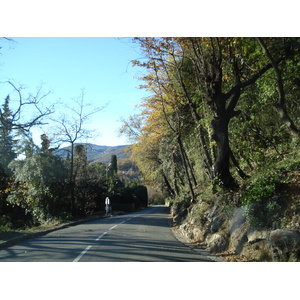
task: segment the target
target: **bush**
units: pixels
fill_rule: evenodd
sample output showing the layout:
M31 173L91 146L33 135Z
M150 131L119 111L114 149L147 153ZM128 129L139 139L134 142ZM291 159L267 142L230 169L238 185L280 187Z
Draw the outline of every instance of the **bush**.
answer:
M133 188L133 195L138 199L140 207L147 207L148 205L148 195L147 188L144 186L140 185Z
M244 206L245 205L263 201L268 199L275 195L276 191L276 187L280 181L278 176L274 175L270 175L272 176L265 176L261 177L252 184L241 199Z
M275 221L279 218L282 210L282 205L280 197L275 197L278 185L279 185L280 181L279 177L275 175L271 175L269 176L263 176L254 182L247 190L244 194L241 200L243 205L246 206L245 214L251 225L258 228L271 227L273 226Z
M1 217L0 215L0 231L7 231L11 230L12 226L11 220L9 216L2 215Z

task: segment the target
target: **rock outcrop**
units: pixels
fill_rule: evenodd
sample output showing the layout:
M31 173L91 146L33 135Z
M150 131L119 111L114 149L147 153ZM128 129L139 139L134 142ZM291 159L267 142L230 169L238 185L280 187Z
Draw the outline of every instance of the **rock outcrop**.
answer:
M273 259L276 261L294 261L300 258L300 232L296 230L290 230L278 229L271 231L270 236L270 245L272 253Z
M224 214L221 206L219 206L217 201L213 207L209 207L206 203L198 203L196 207L188 208L184 206L173 208L174 214L174 220L180 233L184 237L190 242L204 244L209 252L214 254L227 252L233 255L240 255L252 261L300 261L300 232L296 230L286 230L282 229L272 230L259 230L251 227L245 216L245 207L236 208L228 215Z

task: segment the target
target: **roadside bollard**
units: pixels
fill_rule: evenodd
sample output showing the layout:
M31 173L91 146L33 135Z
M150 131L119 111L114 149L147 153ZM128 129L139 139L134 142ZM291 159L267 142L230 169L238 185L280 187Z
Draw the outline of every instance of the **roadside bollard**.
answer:
M105 207L106 215L107 217L110 211L110 201L109 197L106 197L105 202Z

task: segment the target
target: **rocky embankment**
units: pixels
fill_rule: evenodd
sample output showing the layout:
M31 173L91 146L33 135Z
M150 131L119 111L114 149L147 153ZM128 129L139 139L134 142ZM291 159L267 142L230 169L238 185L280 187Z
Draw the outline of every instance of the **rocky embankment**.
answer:
M212 206L205 202L200 202L188 207L180 203L174 204L170 207L173 218L175 228L188 242L205 246L210 253L221 257L226 261L300 261L300 231L289 229L259 230L251 227L245 216L243 207L234 209L229 212L224 212L224 206L221 205L221 199Z

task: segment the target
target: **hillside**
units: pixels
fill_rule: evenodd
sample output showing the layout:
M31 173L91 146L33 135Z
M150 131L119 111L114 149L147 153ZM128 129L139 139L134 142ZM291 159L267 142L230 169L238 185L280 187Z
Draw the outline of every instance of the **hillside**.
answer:
M94 144L80 143L84 145L85 145L86 148L87 158L89 162L96 162L109 163L112 155L116 155L118 160L129 158L128 154L125 152L125 148L129 146L127 145L111 146L98 145ZM57 155L61 156L62 157L67 157L68 151L71 147L66 147L57 151Z
M210 186L199 187L197 201L193 204L184 199L170 204L176 231L195 247L203 248L227 261L300 261L300 157L295 153L295 157L291 155L284 160L272 165L267 168L256 169L251 176L243 185L238 192L230 191L213 191Z

